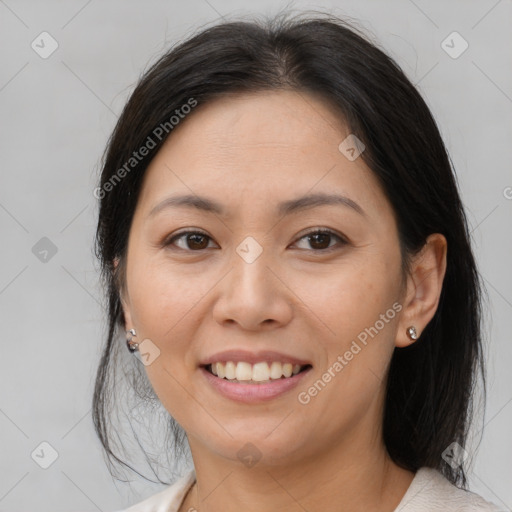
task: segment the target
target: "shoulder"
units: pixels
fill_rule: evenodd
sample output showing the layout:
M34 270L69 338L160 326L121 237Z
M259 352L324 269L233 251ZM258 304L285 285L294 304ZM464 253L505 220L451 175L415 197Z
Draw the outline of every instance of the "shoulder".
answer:
M173 484L162 491L126 509L116 511L119 512L177 512L187 492L193 484L195 480L195 470L193 469L186 473Z
M455 486L438 471L431 468L423 467L418 471L406 493L403 497L395 512L433 512L437 511L450 512L502 512L502 510L495 505L485 500L477 494L459 488Z

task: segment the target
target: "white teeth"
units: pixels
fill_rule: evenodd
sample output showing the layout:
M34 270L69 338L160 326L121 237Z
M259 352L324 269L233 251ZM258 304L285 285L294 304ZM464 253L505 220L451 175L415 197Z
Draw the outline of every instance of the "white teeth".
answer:
M248 363L244 362L238 362L236 366L235 378L238 380L251 380L252 378L252 365Z
M212 366L216 366L216 376L217 374L220 378L224 378L225 376L225 371L224 366L219 364L216 364Z
M264 381L269 380L269 371L268 364L265 362L261 362L253 365L252 370L252 380L259 381Z
M231 379L231 380L236 378L236 364L230 361L225 364L225 378L227 379ZM222 363L217 363L218 365L222 365Z
M270 378L273 379L277 379L281 378L282 374L282 364L278 362L272 362L270 370Z
M225 378L229 380L262 382L272 380L279 379L283 377L288 378L299 373L301 369L301 365L289 363L272 362L269 367L268 362L260 362L253 365L246 362L240 362L236 363L229 361L225 363L217 362L212 364L211 369L212 373L220 378Z

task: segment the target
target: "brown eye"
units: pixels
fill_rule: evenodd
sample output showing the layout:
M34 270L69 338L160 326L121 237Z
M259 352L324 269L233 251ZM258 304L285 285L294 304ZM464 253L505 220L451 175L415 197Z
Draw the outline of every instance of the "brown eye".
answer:
M186 242L189 248L194 249L203 249L207 247L208 245L208 241L206 236L201 234L195 233L186 236Z
M308 237L310 241L310 243L314 249L324 249L328 248L332 237L330 234L322 233L316 233L318 234L309 235Z
M305 249L312 249L316 252L328 252L346 244L347 242L345 239L333 231L324 229L316 229L311 231L299 239L299 241L306 240L309 247L305 247ZM338 243L332 244L333 240L334 239L338 240Z
M170 239L163 245L168 246L175 245L180 248L184 250L195 251L206 249L211 238L204 233L196 231L190 231L188 232L183 232L179 234L174 236ZM174 243L178 241L181 243Z

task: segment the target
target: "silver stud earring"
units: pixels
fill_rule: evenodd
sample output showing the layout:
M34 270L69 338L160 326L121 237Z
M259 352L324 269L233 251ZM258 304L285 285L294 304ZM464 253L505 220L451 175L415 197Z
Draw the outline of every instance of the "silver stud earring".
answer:
M126 332L126 340L128 349L131 353L135 352L138 348L138 343L134 341L133 342L133 338L137 336L135 329L131 329L127 331Z
M411 340L417 340L418 337L416 329L414 326L411 326L407 328L407 334Z

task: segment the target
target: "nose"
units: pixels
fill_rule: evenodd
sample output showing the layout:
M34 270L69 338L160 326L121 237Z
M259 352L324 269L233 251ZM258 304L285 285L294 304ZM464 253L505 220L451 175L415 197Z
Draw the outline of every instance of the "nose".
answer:
M232 257L232 269L219 284L219 294L213 310L214 319L221 325L237 324L241 329L254 331L265 329L273 329L287 324L293 316L293 295L278 272L277 267L267 256L265 250L256 260L249 263L237 254Z

